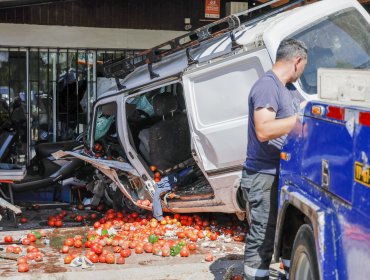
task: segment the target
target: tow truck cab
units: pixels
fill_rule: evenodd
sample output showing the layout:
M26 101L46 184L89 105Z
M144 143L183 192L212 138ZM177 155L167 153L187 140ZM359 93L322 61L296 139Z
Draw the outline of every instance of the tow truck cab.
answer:
M370 269L368 264L370 260L370 167L369 163L370 153L370 70L326 69L319 69L318 79L319 98L307 104L302 119L288 136L283 148L282 153L279 190L280 194L275 253L275 257L290 259L290 279L369 279Z
M88 145L93 149L98 141L114 160L129 162L136 170L139 176L122 173L114 178L116 184L133 204L146 209L139 201L152 199L155 174L149 167L155 165L163 176L175 173L182 178L182 182L172 199L168 199L163 205L164 210L175 212L210 212L245 213L245 202L239 190L242 166L246 156L248 112L248 94L256 80L272 67L277 48L284 38L294 38L302 40L308 45L309 57L307 68L296 86L307 100L316 95L317 68L325 67L368 68L370 62L369 15L356 0L324 0L258 20L234 25L239 20L236 15L221 20L221 24L230 26L216 34L209 33L214 26L207 26L184 37L177 39L145 52L148 63L127 59L105 70L118 69L116 77L122 90L105 94L96 101ZM170 46L184 39L190 40L189 44ZM169 47L169 51L161 52L160 47ZM192 42L192 36L199 38Z

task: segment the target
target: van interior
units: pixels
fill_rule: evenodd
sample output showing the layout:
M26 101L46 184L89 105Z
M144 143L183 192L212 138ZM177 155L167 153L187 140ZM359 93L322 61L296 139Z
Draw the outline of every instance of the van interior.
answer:
M169 204L176 201L212 199L215 196L213 190L200 169L193 159L191 152L191 138L185 100L183 93L183 88L181 83L170 84L132 97L127 99L126 106L128 128L131 145L137 152L143 165L154 178L154 174L149 167L154 166L160 172L162 177L175 175L177 181L170 192L163 194L162 198L168 199Z

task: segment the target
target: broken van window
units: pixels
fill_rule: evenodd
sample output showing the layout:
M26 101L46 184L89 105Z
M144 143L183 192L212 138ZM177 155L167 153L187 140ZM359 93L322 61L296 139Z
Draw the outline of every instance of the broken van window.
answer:
M116 125L112 123L115 123L116 111L116 104L114 103L109 103L103 105L97 109L95 126L95 130L94 139L95 141L100 139L105 136L108 132L112 132L113 129L115 134L116 133L115 126Z

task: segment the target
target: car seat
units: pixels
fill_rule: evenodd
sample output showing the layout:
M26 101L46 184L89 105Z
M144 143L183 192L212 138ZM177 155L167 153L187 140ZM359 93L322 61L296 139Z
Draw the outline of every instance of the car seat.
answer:
M140 131L139 136L140 141L139 150L149 165L155 165L160 170L166 170L190 158L191 157L190 148L190 133L186 114L177 111L178 107L178 103L176 97L171 93L163 93L155 96L153 100L154 115L162 118L161 120L150 127Z

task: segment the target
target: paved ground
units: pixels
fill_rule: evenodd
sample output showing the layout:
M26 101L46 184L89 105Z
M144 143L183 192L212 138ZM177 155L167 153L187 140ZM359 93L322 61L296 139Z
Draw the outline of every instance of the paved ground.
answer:
M150 254L132 254L123 265L99 263L88 269L75 268L65 264L63 260L65 256L59 250L65 238L79 234L84 235L91 227L91 223L87 222L84 226L74 221L65 221L64 228L49 228L45 223L49 214L56 211L52 209L29 213L30 222L14 229L12 221L5 218L0 222L0 226L4 227L0 234L0 242L5 235L12 235L14 240L18 239L35 229L46 229L48 237L37 241L36 246L43 252L44 258L43 263L30 262L30 271L26 273L17 272L16 261L0 258L0 279L61 279L99 279L152 280L162 280L188 279L205 280L211 279L222 280L228 280L233 274L242 274L243 268L243 262L244 242L226 241L222 239L212 242L202 240L197 242L198 247L196 251L187 258L179 257L163 257ZM204 262L205 255L211 251L215 258L213 262ZM0 252L4 252L6 245L0 245ZM83 253L86 249L74 249ZM22 246L24 251L27 246ZM277 268L278 264L273 266Z

